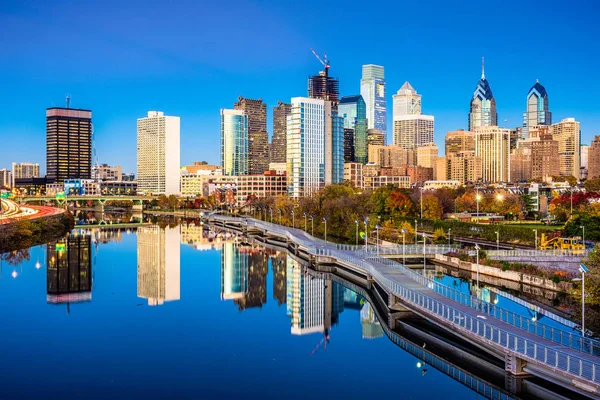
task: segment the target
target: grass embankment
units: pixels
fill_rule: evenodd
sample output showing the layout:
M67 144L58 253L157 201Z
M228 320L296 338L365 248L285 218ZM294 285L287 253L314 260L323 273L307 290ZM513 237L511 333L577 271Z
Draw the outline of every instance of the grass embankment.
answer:
M74 226L74 220L73 216L69 211L63 214L50 216L44 218L28 219L22 219L0 226L0 253L3 253L27 248L48 242L64 235L71 231Z

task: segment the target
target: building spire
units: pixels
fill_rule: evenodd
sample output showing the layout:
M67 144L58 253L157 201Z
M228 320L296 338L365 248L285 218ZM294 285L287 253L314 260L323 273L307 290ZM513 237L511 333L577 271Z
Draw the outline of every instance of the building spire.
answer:
M482 72L481 79L485 79L484 68L484 57L482 57Z

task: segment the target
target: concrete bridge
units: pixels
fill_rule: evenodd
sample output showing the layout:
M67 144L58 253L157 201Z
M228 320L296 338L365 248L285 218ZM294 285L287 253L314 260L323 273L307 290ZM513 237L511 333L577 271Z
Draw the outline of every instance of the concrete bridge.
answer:
M60 205L66 204L70 202L73 202L77 204L81 204L89 201L93 202L99 211L103 210L104 204L108 201L125 201L133 203L133 211L141 211L143 208L143 202L151 202L151 201L158 198L157 196L113 196L97 195L87 196L66 196L63 198L56 198L56 196L29 196L16 198L15 200L22 204L25 204L35 202L54 202Z
M504 363L506 372L516 377L533 375L591 397L600 398L600 342L588 338L584 338L573 332L549 326L453 289L425 277L394 261L385 258L360 246L338 245L314 238L303 231L251 219L208 215L208 222L253 237L259 238L265 243L286 248L291 253L316 265L329 265L339 270L363 276L370 285L379 293L389 309L397 313L413 313L448 331L474 344L482 350Z

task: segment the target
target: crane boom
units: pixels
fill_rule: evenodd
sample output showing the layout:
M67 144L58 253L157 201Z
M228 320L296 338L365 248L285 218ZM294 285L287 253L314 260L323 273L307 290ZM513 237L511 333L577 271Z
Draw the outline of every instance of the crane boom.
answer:
M324 61L312 48L310 49L313 54L325 68L326 70L329 69L330 65L329 61L326 54L324 54Z

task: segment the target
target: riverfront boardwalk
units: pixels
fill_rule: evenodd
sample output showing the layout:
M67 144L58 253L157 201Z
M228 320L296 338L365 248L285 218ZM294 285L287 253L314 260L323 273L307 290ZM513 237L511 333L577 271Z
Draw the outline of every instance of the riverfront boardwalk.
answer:
M600 398L600 343L532 320L455 290L425 277L405 267L401 264L364 250L361 246L338 245L314 238L303 231L247 218L235 218L216 215L207 217L208 222L252 236L260 236L267 243L282 246L316 264L336 265L362 275L387 294L389 308L394 311L410 311L458 335L505 362L505 369L515 377L532 374L592 397Z

